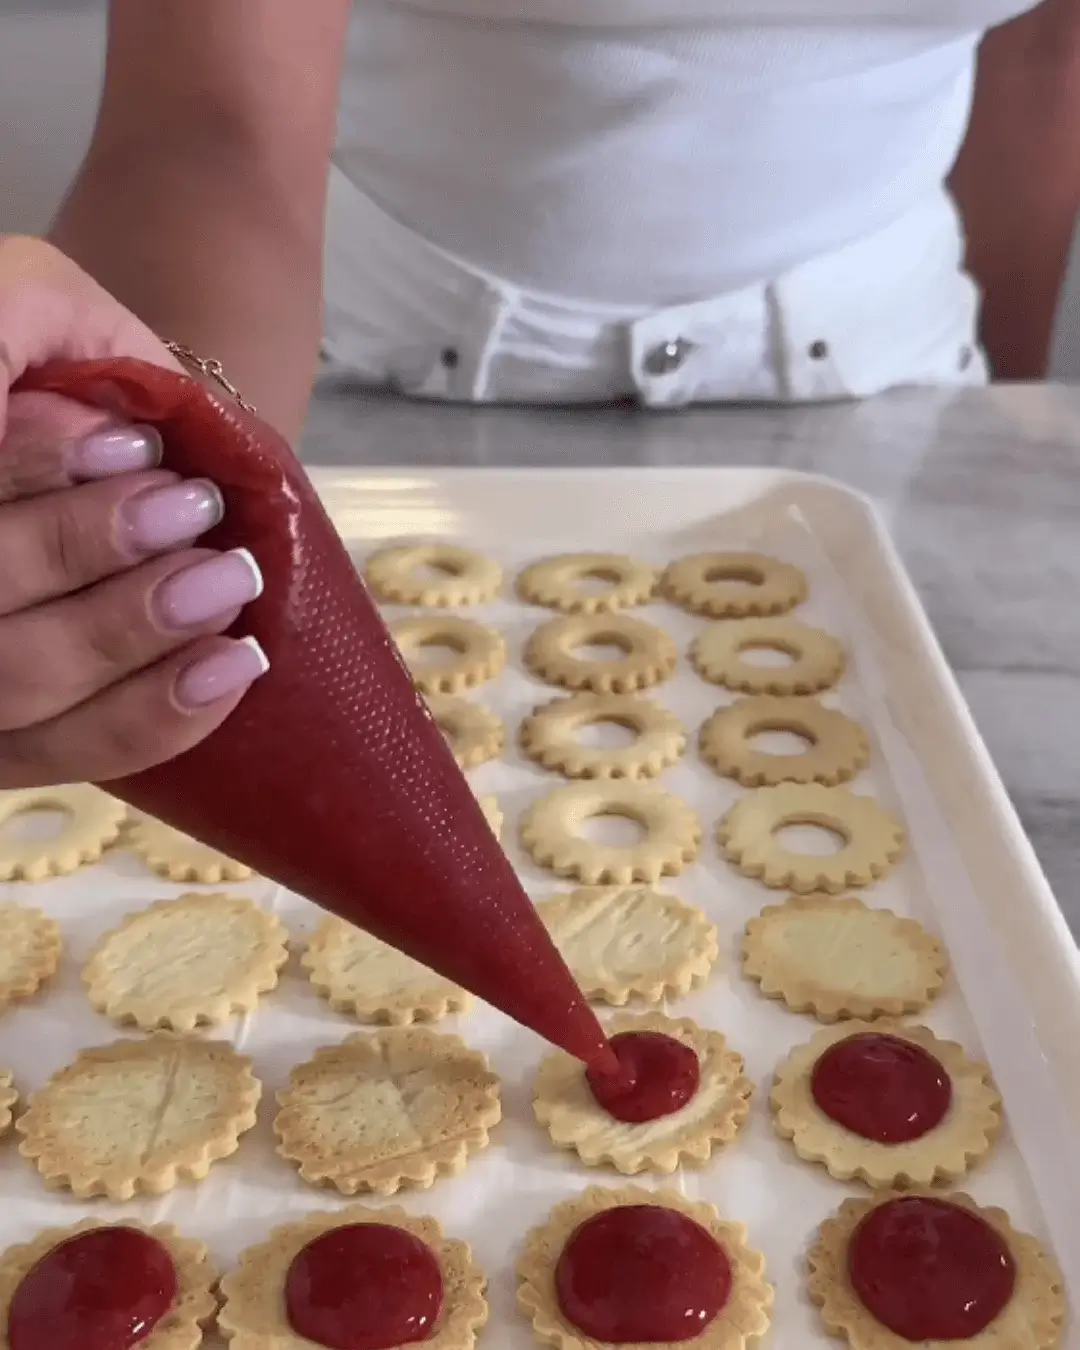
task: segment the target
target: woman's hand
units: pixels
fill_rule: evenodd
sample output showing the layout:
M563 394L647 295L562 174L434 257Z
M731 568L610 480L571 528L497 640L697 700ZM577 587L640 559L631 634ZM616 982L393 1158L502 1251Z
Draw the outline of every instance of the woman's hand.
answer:
M262 587L257 567L246 553L217 554L193 545L222 518L221 497L210 481L184 481L160 468L161 442L151 428L119 425L100 412L52 395L7 392L26 370L49 360L130 356L176 368L173 358L153 334L61 253L40 240L0 237L0 789L76 781L108 781L160 763L195 745L220 724L267 665L257 646L220 637Z

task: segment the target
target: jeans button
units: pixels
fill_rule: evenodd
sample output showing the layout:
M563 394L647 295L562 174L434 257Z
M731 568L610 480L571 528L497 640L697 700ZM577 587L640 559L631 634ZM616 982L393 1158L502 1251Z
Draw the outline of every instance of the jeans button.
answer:
M646 373L652 376L662 376L674 373L682 366L687 356L694 348L694 344L681 337L655 346L646 354L643 365Z

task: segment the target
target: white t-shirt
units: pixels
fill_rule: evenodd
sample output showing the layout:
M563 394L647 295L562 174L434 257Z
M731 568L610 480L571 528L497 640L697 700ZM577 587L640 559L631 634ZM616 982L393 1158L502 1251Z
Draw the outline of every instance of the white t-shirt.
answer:
M393 215L439 246L514 282L554 293L607 301L673 304L771 276L881 228L940 185L957 153L968 115L974 51L982 30L1023 6L1004 0L632 0L358 0L351 32L338 162L348 177Z
M643 314L755 288L897 228L897 222L936 211L934 264L958 271L961 250L956 216L946 204L943 183L961 142L969 112L976 46L984 30L1026 8L1022 0L356 0L342 100L337 169L370 206L426 244L512 288ZM337 303L378 310L360 276L350 302L347 267L336 274ZM926 230L920 225L909 248L927 251ZM900 274L919 263L900 256ZM401 382L391 360L384 374Z

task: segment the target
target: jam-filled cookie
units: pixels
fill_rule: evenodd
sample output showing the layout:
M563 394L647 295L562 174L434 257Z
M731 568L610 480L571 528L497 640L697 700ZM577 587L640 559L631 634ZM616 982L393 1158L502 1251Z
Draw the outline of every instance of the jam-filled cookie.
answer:
M0 1345L11 1350L59 1350L63 1347L94 1350L195 1350L203 1344L203 1328L212 1320L218 1304L212 1291L217 1280L204 1243L181 1237L170 1225L146 1227L134 1220L111 1224L86 1219L70 1228L44 1231L31 1241L10 1248L0 1256Z
M537 1340L560 1350L592 1350L596 1345L631 1346L678 1342L682 1350L739 1350L768 1331L773 1296L762 1255L749 1247L744 1226L724 1220L710 1204L692 1202L674 1191L630 1188L592 1188L579 1197L556 1206L545 1224L529 1233L518 1267L518 1308L531 1322Z
M939 1039L928 1028L889 1022L848 1022L821 1030L806 1043L795 1048L778 1068L770 1100L776 1129L804 1160L821 1164L838 1180L858 1179L877 1189L955 1182L988 1153L1001 1123L1001 1100L986 1064L969 1059L959 1044Z
M932 1195L919 1193L847 1200L819 1229L810 1249L808 1291L829 1333L847 1341L852 1350L907 1350L911 1345L938 1346L948 1343L969 1350L1045 1350L1059 1343L1065 1312L1063 1278L1056 1264L1033 1237L1015 1230L1003 1209L979 1207L967 1194Z
M266 1240L241 1253L237 1267L220 1283L224 1304L217 1321L232 1350L309 1350L312 1346L355 1347L377 1350L422 1343L430 1350L471 1350L488 1315L484 1279L464 1242L446 1237L436 1219L412 1216L396 1206L377 1210L355 1206L333 1213L315 1213L272 1230Z
M588 1165L608 1165L627 1175L648 1171L672 1173L682 1164L703 1165L714 1151L732 1142L747 1116L753 1087L744 1072L744 1061L720 1032L703 1028L688 1019L673 1019L656 1012L616 1017L609 1025L610 1043L621 1066L617 1074L599 1075L565 1053L557 1052L543 1061L536 1082L534 1111L557 1145L573 1150Z

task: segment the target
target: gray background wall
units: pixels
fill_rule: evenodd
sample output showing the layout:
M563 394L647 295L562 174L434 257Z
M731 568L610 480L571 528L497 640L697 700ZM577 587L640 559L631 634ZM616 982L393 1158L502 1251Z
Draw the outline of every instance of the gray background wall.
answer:
M0 0L0 232L37 231L47 220L82 155L95 105L103 52L103 0ZM1080 380L1080 239L1078 235L1059 314L1053 373L1059 379Z

